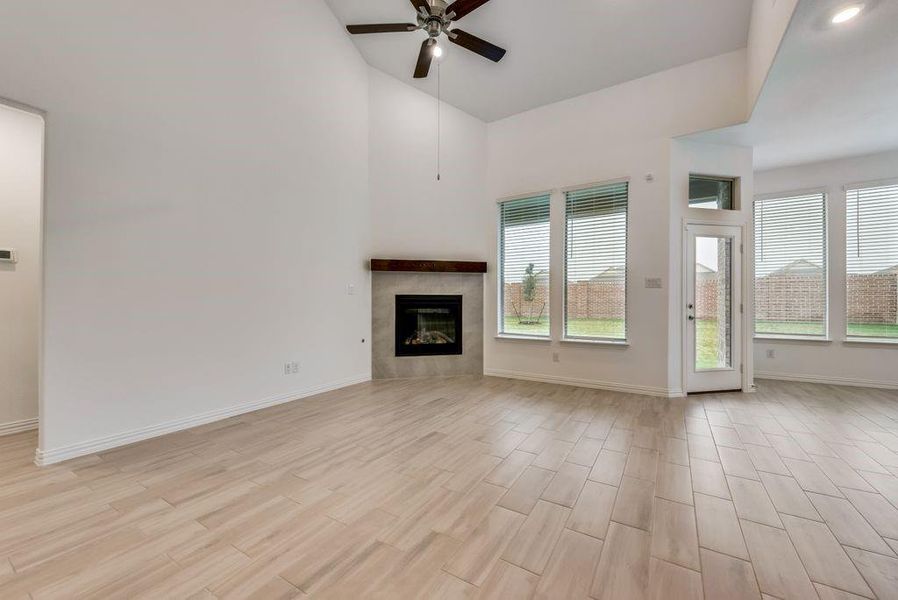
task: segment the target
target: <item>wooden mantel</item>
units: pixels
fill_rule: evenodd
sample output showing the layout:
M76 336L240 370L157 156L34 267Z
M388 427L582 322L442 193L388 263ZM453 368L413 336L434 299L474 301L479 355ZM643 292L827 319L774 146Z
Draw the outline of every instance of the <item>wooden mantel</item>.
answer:
M375 259L371 259L370 264L371 271L406 272L456 273L487 273L487 262L464 261L420 260Z

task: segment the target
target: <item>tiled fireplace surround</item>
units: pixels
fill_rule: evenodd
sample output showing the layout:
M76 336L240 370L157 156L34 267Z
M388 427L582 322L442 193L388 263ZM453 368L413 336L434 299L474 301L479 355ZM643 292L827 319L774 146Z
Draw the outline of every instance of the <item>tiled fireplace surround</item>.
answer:
M484 276L481 272L449 272L440 270L447 264L433 261L406 261L397 269L412 268L416 270L383 270L383 264L391 261L372 260L372 375L374 379L388 379L448 375L483 374L483 298ZM397 295L418 295L462 295L462 332L463 350L461 355L395 357L395 304Z

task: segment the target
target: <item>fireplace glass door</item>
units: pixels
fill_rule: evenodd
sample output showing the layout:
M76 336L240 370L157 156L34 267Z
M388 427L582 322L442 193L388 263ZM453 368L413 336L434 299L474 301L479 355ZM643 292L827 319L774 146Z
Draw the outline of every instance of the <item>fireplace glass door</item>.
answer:
M396 356L416 356L455 355L462 354L462 296L422 295L396 295Z

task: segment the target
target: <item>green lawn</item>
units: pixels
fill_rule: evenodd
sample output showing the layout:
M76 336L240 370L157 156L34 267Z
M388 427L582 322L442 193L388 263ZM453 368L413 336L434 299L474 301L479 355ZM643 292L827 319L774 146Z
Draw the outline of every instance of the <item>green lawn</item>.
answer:
M614 338L622 339L624 335L624 325L621 319L579 319L572 322L568 334L575 337L591 337ZM539 325L523 325L519 323L517 317L511 316L505 318L505 328L504 333L549 336L549 327L548 318L543 318Z
M570 323L568 334L573 337L596 337L616 339L622 339L624 335L624 322L619 319L577 319ZM712 368L717 366L716 331L716 321L698 321L698 328L699 343L698 348L698 368ZM504 333L515 334L549 336L549 330L548 319L543 319L539 325L521 325L515 316L505 317L505 328Z
M764 333L790 335L824 335L824 329L820 323L796 322L757 321L755 329L757 333ZM898 324L848 324L848 335L855 337L875 337L898 338Z
M548 336L550 332L549 327L549 321L548 317L543 318L539 324L522 324L518 322L518 318L513 316L505 316L505 325L503 333L512 334L542 336Z
M712 320L700 319L696 321L697 343L696 352L697 356L696 365L697 369L704 369L719 368L726 365L719 364L718 355L718 324L717 320Z
M855 337L877 337L898 338L898 324L854 324L848 323L848 335Z
M697 320L697 369L718 368L717 341L718 333L716 320ZM572 321L568 334L572 336L612 338L622 338L624 333L623 321L618 319L581 319ZM799 335L819 335L823 333L821 326L815 323L759 321L756 325L756 333L767 333ZM859 337L887 337L898 338L898 325L878 324L849 324L849 335ZM544 318L539 324L529 325L521 325L516 317L505 317L505 333L513 334L549 336L549 318Z
M824 335L824 326L820 323L800 322L761 321L760 321L756 321L755 328L755 333L762 333L788 335Z

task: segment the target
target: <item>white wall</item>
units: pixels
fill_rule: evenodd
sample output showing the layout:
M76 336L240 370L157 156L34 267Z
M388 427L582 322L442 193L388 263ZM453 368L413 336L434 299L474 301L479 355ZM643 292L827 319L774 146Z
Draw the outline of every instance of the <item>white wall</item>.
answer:
M38 116L0 104L0 248L13 248L17 254L17 264L0 263L0 434L34 428L38 415L38 357L40 290L40 236L43 136L43 120Z
M45 249L45 335L40 456L49 461L223 415L369 377L370 316L369 284L364 262L369 253L368 154L368 69L322 0L213 0L140 2L107 0L5 0L0 8L0 95L47 110ZM300 374L284 376L284 361L300 362ZM355 284L356 295L347 295L348 284Z
M898 150L873 155L822 162L755 173L755 192L760 195L803 190L825 188L828 202L829 288L830 309L829 322L831 342L771 340L756 340L754 346L756 376L887 387L898 387L898 345L848 343L844 342L846 325L845 312L846 303L845 278L846 252L846 222L844 185L849 184L898 178ZM766 357L768 348L774 350L776 357L772 359Z
M369 73L370 108L370 173L372 256L380 258L487 260L491 255L490 232L495 229L494 213L487 199L487 128L485 123L447 104L442 103L440 136L441 178L437 182L437 101L432 97L372 67Z
M754 0L752 10L747 51L747 80L746 93L749 117L759 97L800 0Z
M489 190L491 199L559 189L575 185L626 177L631 178L628 275L629 347L559 343L560 331L553 331L553 342L494 339L497 326L496 270L492 269L486 307L486 346L485 367L488 373L561 381L658 394L680 394L679 377L673 377L668 366L670 344L680 344L671 338L672 301L679 303L679 284L672 282L671 252L678 253L680 240L671 238L671 138L692 132L731 125L744 119L746 111L745 76L746 60L744 50L701 61L489 124ZM553 231L552 294L550 302L554 324L562 321L562 219L555 218ZM664 290L645 289L644 278L663 277ZM496 229L490 231L491 265L496 261ZM554 194L553 214L562 212L562 194ZM651 173L655 180L647 182L644 175ZM560 362L553 362L552 353L558 353Z

